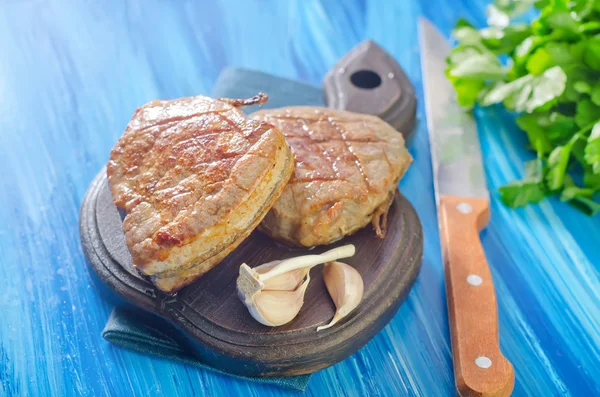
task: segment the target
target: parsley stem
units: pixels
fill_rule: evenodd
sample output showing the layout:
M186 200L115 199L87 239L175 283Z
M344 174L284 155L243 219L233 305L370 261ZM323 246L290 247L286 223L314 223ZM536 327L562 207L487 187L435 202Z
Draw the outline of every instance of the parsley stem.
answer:
M579 30L581 33L586 32L597 30L600 30L600 22L595 21L591 21L583 24L580 26Z
M585 126L575 133L577 135L581 136L586 133L590 131L594 126L595 124L600 123L600 119L597 120Z

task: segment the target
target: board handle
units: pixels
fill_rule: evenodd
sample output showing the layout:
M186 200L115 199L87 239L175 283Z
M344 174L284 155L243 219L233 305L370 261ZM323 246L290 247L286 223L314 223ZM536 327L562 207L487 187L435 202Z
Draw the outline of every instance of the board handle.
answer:
M325 102L328 107L375 115L392 125L406 137L411 133L416 117L416 98L413 86L398 63L381 47L370 39L360 43L346 54L326 75L323 83L324 87Z
M445 275L452 349L456 387L460 396L509 396L514 386L514 372L511 363L502 355L499 345L497 305L492 278L478 233L489 223L489 199L465 198L441 195L440 200L440 226Z

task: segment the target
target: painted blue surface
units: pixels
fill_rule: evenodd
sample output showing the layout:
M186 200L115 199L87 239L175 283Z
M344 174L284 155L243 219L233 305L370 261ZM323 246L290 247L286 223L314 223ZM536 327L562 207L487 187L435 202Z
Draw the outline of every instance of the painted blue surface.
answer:
M424 13L447 34L459 15L482 24L484 2L477 0L366 1L262 0L165 1L2 0L0 6L0 262L4 280L0 283L0 395L166 395L170 396L211 395L277 396L288 393L276 388L253 384L112 347L99 336L111 308L90 283L79 245L77 211L88 184L107 160L110 151L136 107L155 98L172 98L210 92L219 71L226 66L244 66L317 84L339 57L364 38L374 39L395 56L413 81L419 97L419 124L409 149L416 160L400 187L420 213L425 232L425 253L422 272L410 296L390 325L362 350L342 363L316 374L305 395L410 395L439 396L453 393L453 378L429 153L424 117L416 16ZM492 191L492 223L482 238L495 280L499 303L502 348L516 369L515 395L562 395L587 396L600 394L600 218L588 218L554 199L517 211L507 209L497 200L496 187L523 174L523 160L530 158L513 120L498 109L477 113L488 183Z

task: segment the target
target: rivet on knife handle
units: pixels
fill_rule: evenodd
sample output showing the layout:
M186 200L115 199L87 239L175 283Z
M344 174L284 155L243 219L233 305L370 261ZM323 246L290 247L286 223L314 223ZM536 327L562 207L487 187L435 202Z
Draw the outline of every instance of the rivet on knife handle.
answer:
M499 346L497 305L491 275L479 237L479 231L485 227L489 220L489 200L481 198L465 198L441 195L439 202L441 239L443 254L452 347L456 387L460 396L509 396L514 386L514 373L512 365L501 353Z

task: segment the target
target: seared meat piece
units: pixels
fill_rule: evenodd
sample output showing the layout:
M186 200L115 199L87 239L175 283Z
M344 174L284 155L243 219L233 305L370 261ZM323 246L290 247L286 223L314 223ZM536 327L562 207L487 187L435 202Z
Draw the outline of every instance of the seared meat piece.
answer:
M190 283L212 268L239 245L260 222L280 194L292 173L293 157L280 130L264 122L248 119L236 107L265 101L263 95L247 101L229 100L217 100L202 96L172 100L154 101L136 110L123 135L112 150L107 169L108 178L115 204L127 212L123 227L134 265L144 274L149 275L158 288L166 292L173 292Z
M372 221L378 236L384 237L388 209L392 202L399 181L412 161L401 134L388 124L377 117L338 110L309 107L288 107L274 110L264 110L251 114L251 118L271 123L282 130L295 156L296 162L295 171L283 193L261 224L260 230L275 238L290 244L310 247L333 242L362 228Z

